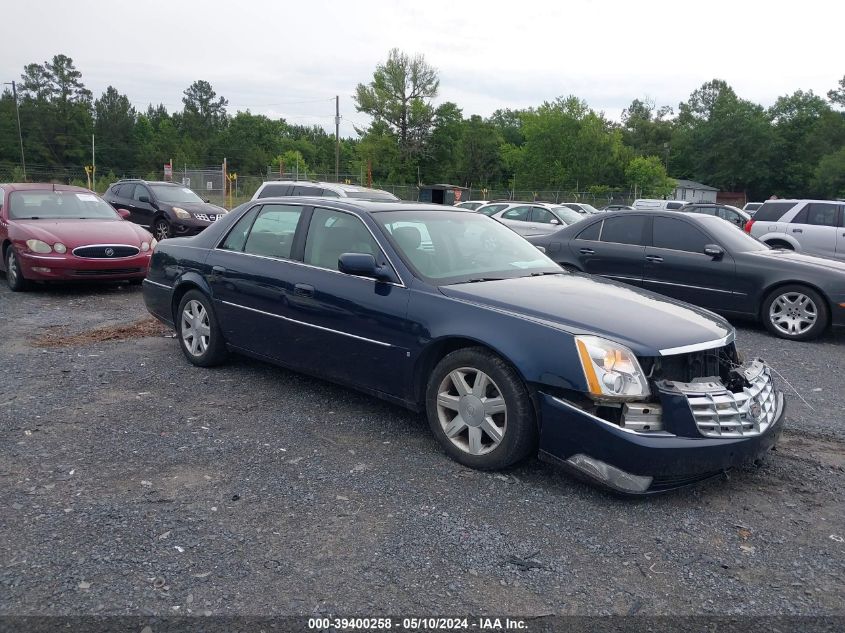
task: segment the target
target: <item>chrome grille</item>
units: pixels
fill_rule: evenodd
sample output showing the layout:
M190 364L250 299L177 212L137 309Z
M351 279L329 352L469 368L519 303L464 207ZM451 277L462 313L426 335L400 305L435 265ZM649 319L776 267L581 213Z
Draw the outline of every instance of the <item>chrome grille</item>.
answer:
M731 392L719 381L707 381L687 383L674 383L674 386L686 396L700 434L709 437L744 437L763 433L773 423L777 410L777 395L769 368L759 361L755 361L745 372L749 385L740 392Z
M194 217L199 220L211 222L215 222L217 220L222 217L222 214L194 214Z

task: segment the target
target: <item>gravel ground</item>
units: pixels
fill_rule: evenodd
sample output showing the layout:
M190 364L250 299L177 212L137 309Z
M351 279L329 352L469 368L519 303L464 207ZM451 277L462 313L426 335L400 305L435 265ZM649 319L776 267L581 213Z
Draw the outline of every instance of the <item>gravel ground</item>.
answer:
M744 353L765 357L802 396L790 395L787 426L780 447L759 466L733 473L728 481L716 481L655 498L628 501L600 492L535 459L506 473L476 473L449 460L429 434L424 417L346 389L240 357L213 371L190 366L164 330L148 323L117 331L120 338L100 342L91 329L131 324L146 318L139 287L111 285L50 288L17 295L0 288L0 614L255 615L286 614L430 615L467 613L544 614L845 614L845 337L831 335L817 343L786 343L749 324L740 326L739 345Z

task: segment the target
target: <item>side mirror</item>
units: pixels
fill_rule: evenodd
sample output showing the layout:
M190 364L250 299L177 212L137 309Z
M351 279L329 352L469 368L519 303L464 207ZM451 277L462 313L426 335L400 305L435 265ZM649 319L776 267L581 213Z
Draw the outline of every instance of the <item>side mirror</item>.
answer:
M557 219L554 218L549 222L553 225L560 225L560 221Z
M537 250L538 250L543 253L546 253L546 248L542 246L538 245L536 245Z
M373 255L362 253L342 253L338 260L338 271L345 274L370 278L378 280L389 280L390 276L384 271L382 267L378 266Z
M128 220L131 214L130 213L127 209L121 208L116 210L118 211L117 212L120 217L124 220Z
M149 204L150 203L150 199L149 197L145 195L142 195L138 197L138 201L140 202Z
M210 199L204 199L203 201L206 203L210 203Z
M721 259L725 252L723 248L717 245L713 244L709 244L704 246L704 254L709 256L715 260Z

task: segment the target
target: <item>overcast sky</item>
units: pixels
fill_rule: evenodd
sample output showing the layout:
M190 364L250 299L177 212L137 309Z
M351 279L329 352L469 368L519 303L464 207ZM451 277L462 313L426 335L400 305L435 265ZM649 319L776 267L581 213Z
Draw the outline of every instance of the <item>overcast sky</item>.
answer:
M343 136L355 134L352 125L367 125L367 117L355 111L352 96L357 83L371 81L373 71L393 46L409 53L422 53L439 71L441 86L437 102L455 101L465 114L488 115L498 108L532 107L561 95L575 94L616 120L633 98L647 97L674 108L702 83L713 78L725 79L742 97L770 106L778 96L802 89L825 95L845 73L845 44L842 37L845 2L808 0L798 3L712 0L708 2L596 0L516 2L441 0L332 2L325 0L228 2L183 0L134 2L81 0L38 0L5 4L0 42L0 76L3 82L18 80L25 64L44 61L61 52L71 57L96 98L111 83L140 109L162 102L170 111L181 109L182 91L196 79L204 79L229 100L229 113L244 109L301 124L319 124L333 131L334 95L340 94Z

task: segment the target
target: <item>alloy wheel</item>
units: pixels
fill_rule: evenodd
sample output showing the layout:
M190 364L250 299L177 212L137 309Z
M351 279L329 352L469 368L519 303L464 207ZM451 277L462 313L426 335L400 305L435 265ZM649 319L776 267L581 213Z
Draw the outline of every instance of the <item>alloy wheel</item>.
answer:
M17 262L14 253L10 247L9 249L7 263L7 270L8 282L11 287L17 285L19 272L17 266Z
M444 377L438 389L437 402L437 414L442 430L452 443L461 450L472 455L484 455L496 449L501 443L505 435L507 422L507 406L501 391L494 381L485 373L472 367L462 367L452 371Z
M162 241L171 237L171 230L169 225L166 220L161 219L156 222L155 227L155 236L158 241Z
M779 331L788 336L796 336L804 334L812 328L818 319L818 308L812 298L800 292L787 292L777 297L772 303L769 309L769 318L772 325Z
M181 325L181 332L183 343L190 354L196 357L202 356L208 348L211 334L209 315L203 304L196 300L191 300L185 306L182 314Z

